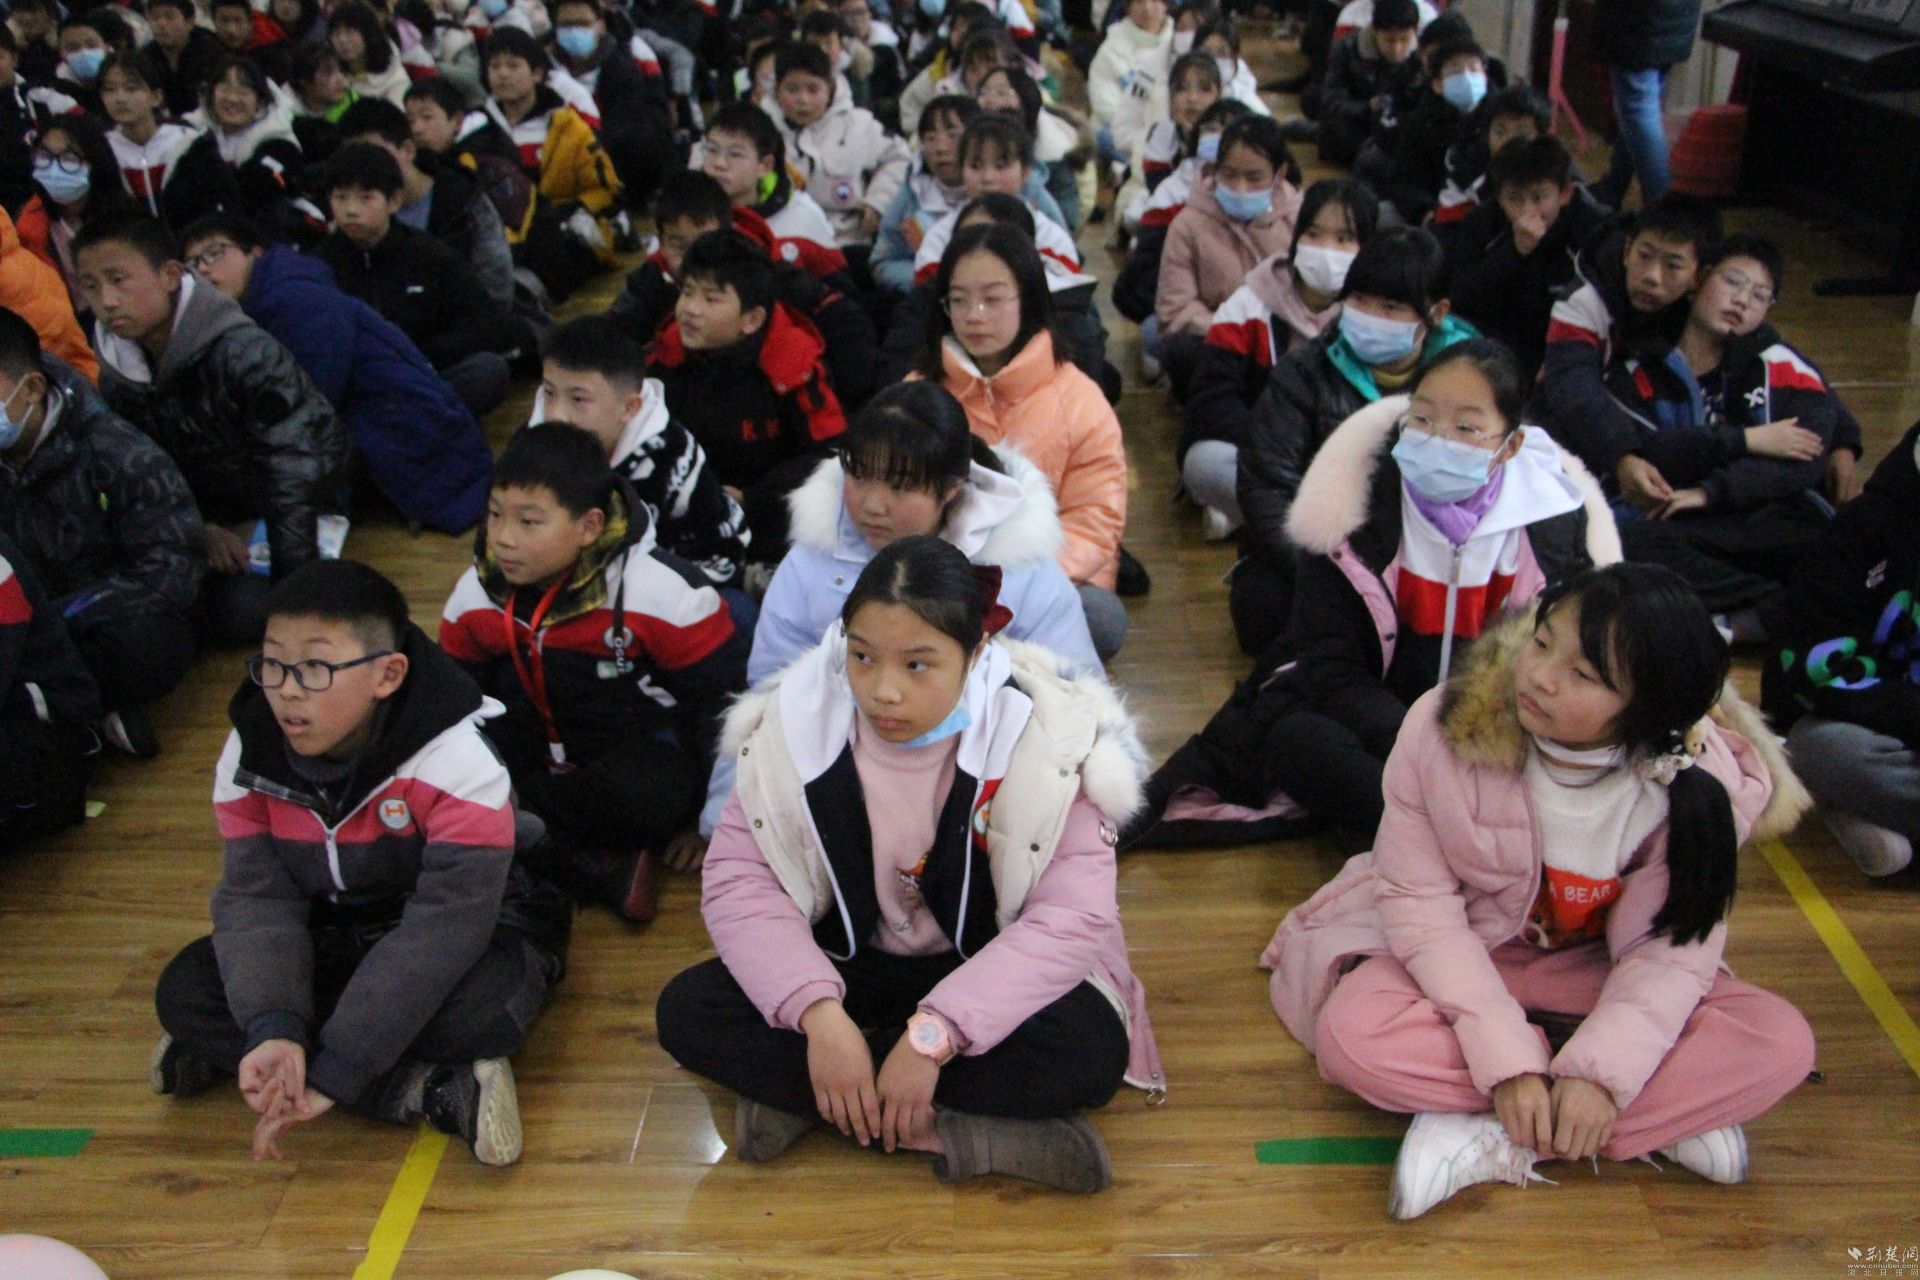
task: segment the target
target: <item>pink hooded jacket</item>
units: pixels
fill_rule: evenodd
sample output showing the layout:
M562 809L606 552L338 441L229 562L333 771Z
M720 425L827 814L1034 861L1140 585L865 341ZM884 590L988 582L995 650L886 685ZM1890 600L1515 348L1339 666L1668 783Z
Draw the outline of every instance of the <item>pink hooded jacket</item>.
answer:
M1532 634L1532 616L1522 614L1483 638L1456 679L1424 696L1410 709L1383 777L1386 809L1373 852L1352 858L1335 879L1285 918L1259 961L1272 972L1271 996L1282 1022L1311 1051L1319 1017L1341 976L1365 956L1393 955L1454 1027L1476 1087L1485 1092L1522 1073L1586 1079L1607 1089L1621 1109L1630 1104L1665 1057L1721 967L1727 926L1723 919L1703 941L1679 947L1651 927L1668 894L1665 821L1635 851L1608 919L1605 944L1613 966L1594 1011L1553 1059L1497 973L1489 953L1520 935L1538 891L1543 866L1523 766L1531 743L1513 711L1512 660ZM1773 838L1791 828L1811 803L1761 716L1728 685L1715 711L1699 763L1727 787L1740 840Z
M1230 219L1221 209L1214 195L1214 179L1208 178L1194 184L1191 196L1168 230L1162 254L1156 298L1156 312L1163 337L1181 333L1206 334L1216 310L1239 289L1255 266L1272 256L1291 252L1302 193L1282 176L1275 179L1270 210L1246 224Z

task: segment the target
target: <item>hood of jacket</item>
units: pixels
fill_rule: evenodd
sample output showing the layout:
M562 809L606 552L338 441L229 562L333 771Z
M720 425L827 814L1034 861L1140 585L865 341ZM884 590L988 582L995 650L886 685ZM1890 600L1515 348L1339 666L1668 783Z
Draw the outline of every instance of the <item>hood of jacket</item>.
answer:
M806 383L824 356L825 344L814 324L777 300L770 309L769 319L760 336L757 361L777 393L787 395ZM664 325L657 337L655 359L670 369L684 363L689 354L682 341L677 318Z
M1244 283L1271 315L1279 318L1295 333L1305 340L1312 340L1327 332L1339 313L1341 304L1337 299L1321 312L1313 312L1300 292L1298 280L1291 266L1290 252L1281 252L1273 255L1259 263L1248 275Z
M163 384L194 363L213 342L226 333L253 324L238 304L213 287L199 285L191 274L184 274L175 302L173 328L158 371L153 370L143 349L136 341L116 336L96 319L96 346L104 365L125 380L140 385Z
M409 659L408 673L400 689L375 711L373 738L355 759L354 768L334 818L351 812L410 759L447 731L499 712L501 706L486 699L475 680L415 624L409 623L397 650ZM229 715L242 743L236 783L304 803L311 799L311 788L294 771L286 756L285 738L277 722L267 692L244 678L230 702Z
M1405 395L1378 400L1347 419L1322 446L1307 469L1287 518L1287 536L1310 553L1329 555L1363 529L1371 519L1376 477L1383 460L1388 458L1396 429L1410 402ZM1594 564L1610 564L1622 559L1620 539L1605 496L1598 483L1576 457L1551 441L1543 428L1528 426L1521 451L1505 465L1527 467L1545 495L1562 486L1577 497L1586 514L1587 553ZM1501 499L1487 516L1503 511L1502 528L1532 522L1526 518L1526 489L1517 487L1510 501L1504 484ZM1518 477L1518 472L1508 476L1508 486ZM1560 474L1551 472L1554 459Z
M241 303L243 309L266 302L269 297L285 287L299 284L330 289L338 287L331 269L328 264L316 256L302 254L289 246L275 245L266 248L262 256L254 262Z
M51 353L42 351L42 370L49 384L43 427L32 451L18 472L23 487L34 487L74 463L80 446L79 439L88 434L94 422L117 418L93 385L70 366Z
M628 419L610 455L610 462L616 467L639 451L644 443L661 435L667 428L671 420L663 386L658 379L648 378L642 381L642 406ZM544 389L537 391L527 420L529 426L537 426L546 421Z
M1010 444L992 447L1005 473L973 463L965 492L952 506L938 535L962 551L972 562L1012 569L1053 560L1063 542L1057 503L1045 475ZM871 559L874 553L844 507L844 467L837 457L823 462L789 498L793 544L862 563Z
M1455 754L1472 767L1518 775L1524 768L1531 740L1515 712L1514 663L1534 632L1534 611L1525 609L1498 622L1471 648L1443 690L1440 714L1442 734ZM1781 738L1768 727L1758 710L1742 696L1729 679L1710 715L1717 724L1746 738L1765 766L1774 784L1771 796L1749 837L1758 843L1788 834L1812 806L1812 798L1792 770Z
M253 123L235 134L226 134L217 127L204 107L186 116L187 124L210 134L223 161L236 166L244 164L253 158L261 146L270 141L284 141L298 145L292 126L293 112L291 105L280 97L274 95Z
M1121 695L1101 675L1078 673L1069 661L1030 643L994 638L990 644L1006 651L1013 681L1034 703L1028 732L1037 726L1054 742L1056 762L1063 768L1078 768L1083 793L1108 821L1121 826L1143 803L1150 761ZM816 649L743 694L731 706L725 718L720 755L736 756L767 718L788 675L819 659ZM836 625L821 645L832 645L841 632Z

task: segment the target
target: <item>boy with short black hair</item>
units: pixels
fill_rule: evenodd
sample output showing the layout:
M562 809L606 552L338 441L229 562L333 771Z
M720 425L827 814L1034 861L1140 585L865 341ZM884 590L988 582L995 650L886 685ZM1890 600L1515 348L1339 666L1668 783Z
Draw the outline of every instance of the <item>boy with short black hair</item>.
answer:
M787 257L819 278L847 269L846 257L837 246L835 232L823 209L808 192L796 188L788 169L784 135L767 113L748 101L723 105L709 121L707 130L690 163L718 181L734 207L747 209L761 217L779 240Z
M1318 102L1319 125L1312 135L1323 161L1351 165L1364 144L1373 139L1390 152L1393 136L1413 107L1421 86L1420 65L1414 54L1420 17L1415 0L1375 0L1370 25L1337 39L1330 52Z
M598 108L602 141L626 191L626 198L642 208L667 171L678 166L686 148L676 141L673 110L659 55L641 35L626 27L623 39L610 28L601 0L560 0L552 6L554 28L549 38L553 62L591 94Z
M1606 222L1607 214L1575 180L1572 158L1562 142L1551 136L1509 142L1489 163L1485 183L1487 197L1448 236L1449 295L1456 311L1486 335L1502 340L1513 352L1529 385L1541 364L1552 307L1574 277L1577 255Z
M398 163L386 149L365 142L343 145L330 163L326 183L335 229L319 251L342 290L367 302L406 334L475 413L482 416L503 401L511 383L508 359L531 351L531 334L524 322L491 301L469 263L434 236L397 218L406 196Z
M860 269L870 251L882 218L903 184L912 156L904 140L889 132L870 111L853 105L850 95L836 88L836 74L827 54L813 44L796 44L784 49L776 60L776 119L795 165L832 223L836 243Z
M345 471L351 445L344 426L286 349L216 289L195 283L162 224L142 213L89 221L71 242L79 286L94 314L103 395L116 411L160 445L179 465L206 521L206 553L212 573L204 596L216 637L232 642L256 642L264 629L267 586L318 557L318 520ZM258 523L264 523L269 562L267 574L253 571L249 542Z
M745 561L748 535L743 511L722 485L699 443L669 411L660 381L647 377L645 359L616 322L604 317L583 317L556 328L544 346L542 383L531 408L530 426L560 422L585 430L600 442L614 471L628 481L653 522L659 545L699 568L717 587L737 586Z
M1622 230L1602 235L1580 253L1567 293L1551 307L1534 416L1599 478L1608 491L1633 506L1651 509L1673 495L1650 462L1637 454L1641 425L1610 393L1605 380L1610 366L1635 344L1651 340L1677 342L1684 327L1700 263L1723 235L1718 211L1699 198L1671 192L1649 205Z
M292 75L293 48L282 29L263 13L257 13L249 0L211 0L209 8L213 33L226 52L248 57L276 84L286 84Z
M498 211L475 179L457 164L446 163L433 153L423 153L414 139L407 112L383 98L367 98L354 103L338 120L341 143L363 142L379 146L393 156L402 175L403 201L394 216L401 223L435 235L472 267L493 305L509 309L514 303L513 258Z
M225 52L217 36L211 30L198 26L194 0L148 0L145 11L153 37L150 48L155 69L159 72L168 111L175 116L184 116L201 107L201 99L213 66Z
M185 674L197 649L194 607L207 566L205 534L198 508L179 469L160 447L116 415L82 376L42 348L32 327L12 311L0 310L0 531L24 554L100 688L107 714L100 724L103 737L129 755L155 755L158 741L140 708L170 691Z
M720 715L729 696L744 687L746 647L721 597L702 572L657 547L648 511L607 465L604 445L580 427L552 423L514 436L497 462L483 550L453 589L441 618L440 643L508 708L487 730L505 758L521 801L550 824L549 869L580 899L606 904L625 919L643 923L655 914L654 855L696 815L704 797Z
M874 324L857 299L857 288L843 270L818 280L798 263L806 254L775 236L762 218L749 209L731 207L722 187L702 171L687 170L671 175L663 185L653 211L660 247L628 275L625 288L608 313L623 325L636 346L649 346L672 316L681 290L676 277L687 249L704 234L732 227L763 247L774 264L777 296L784 304L813 323L821 335L833 387L846 414L855 412L878 386L873 356L878 345Z
M1446 177L1433 212L1432 227L1446 245L1452 233L1487 197L1485 177L1492 157L1511 143L1531 141L1551 134L1551 109L1546 97L1529 85L1514 85L1490 94L1477 114L1479 126L1448 149L1445 165Z
M689 249L681 265L681 289L674 320L661 331L648 369L665 387L668 406L702 444L719 477L743 505L753 536L749 554L756 563L775 564L786 552L788 523L786 498L827 455L827 443L845 430L844 414L822 362L825 347L816 328L776 299L774 267L762 248L738 232L728 230L704 235Z
M1447 157L1456 144L1469 140L1480 131L1489 80L1487 58L1481 47L1469 37L1442 41L1422 53L1428 87L1393 139L1389 167L1356 162L1355 176L1377 184L1382 199L1391 203L1404 221L1417 226L1434 210L1447 179Z
M0 848L11 848L82 820L88 783L99 743L87 726L102 714L96 684L67 634L57 607L47 598L16 548L0 533Z
M164 1033L150 1061L155 1092L187 1097L232 1077L255 1112L254 1156L279 1156L279 1136L335 1107L400 1124L421 1123L468 1141L482 1164L509 1165L521 1155L521 1130L510 1058L563 973L571 920L566 900L515 860L516 821L510 777L481 732L490 707L472 679L409 620L405 597L377 571L352 561L322 561L286 578L269 597L266 636L228 710L234 725L216 769L215 812L225 848L223 873L212 900L213 932L179 952L159 979L154 1002Z

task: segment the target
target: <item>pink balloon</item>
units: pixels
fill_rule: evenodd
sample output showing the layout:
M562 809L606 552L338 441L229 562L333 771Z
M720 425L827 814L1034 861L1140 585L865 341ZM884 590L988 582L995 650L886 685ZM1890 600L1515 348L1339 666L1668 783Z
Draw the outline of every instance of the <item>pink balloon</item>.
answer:
M106 1273L78 1249L46 1236L18 1235L0 1235L0 1280L108 1280Z

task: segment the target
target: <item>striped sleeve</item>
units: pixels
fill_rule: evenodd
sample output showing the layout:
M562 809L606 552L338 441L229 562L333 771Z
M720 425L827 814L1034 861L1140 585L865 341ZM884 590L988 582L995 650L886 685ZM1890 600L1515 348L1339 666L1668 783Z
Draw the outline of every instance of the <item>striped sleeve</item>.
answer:
M1266 305L1250 287L1242 286L1217 309L1204 339L1208 344L1254 360L1263 368L1271 368L1274 360L1270 313Z
M1611 329L1611 314L1597 288L1588 283L1555 303L1552 309L1546 339L1549 344L1564 342L1582 343L1603 351L1608 348Z
M240 760L241 746L239 735L237 730L230 732L217 765L213 797L216 823L221 839L231 841L266 835L271 829L267 798L259 793L235 784L234 777Z
M631 603L626 619L646 653L663 671L692 667L715 653L736 636L731 615L719 593L696 572L656 553L628 555L625 566L625 599Z
M458 581L444 608L439 630L439 643L444 650L458 661L469 664L485 663L500 654L500 642L489 637L500 627L500 608L487 597L475 568L469 567Z
M1825 394L1827 386L1819 373L1793 349L1783 343L1775 343L1762 352L1760 358L1766 370L1768 388L1775 390L1797 390Z

